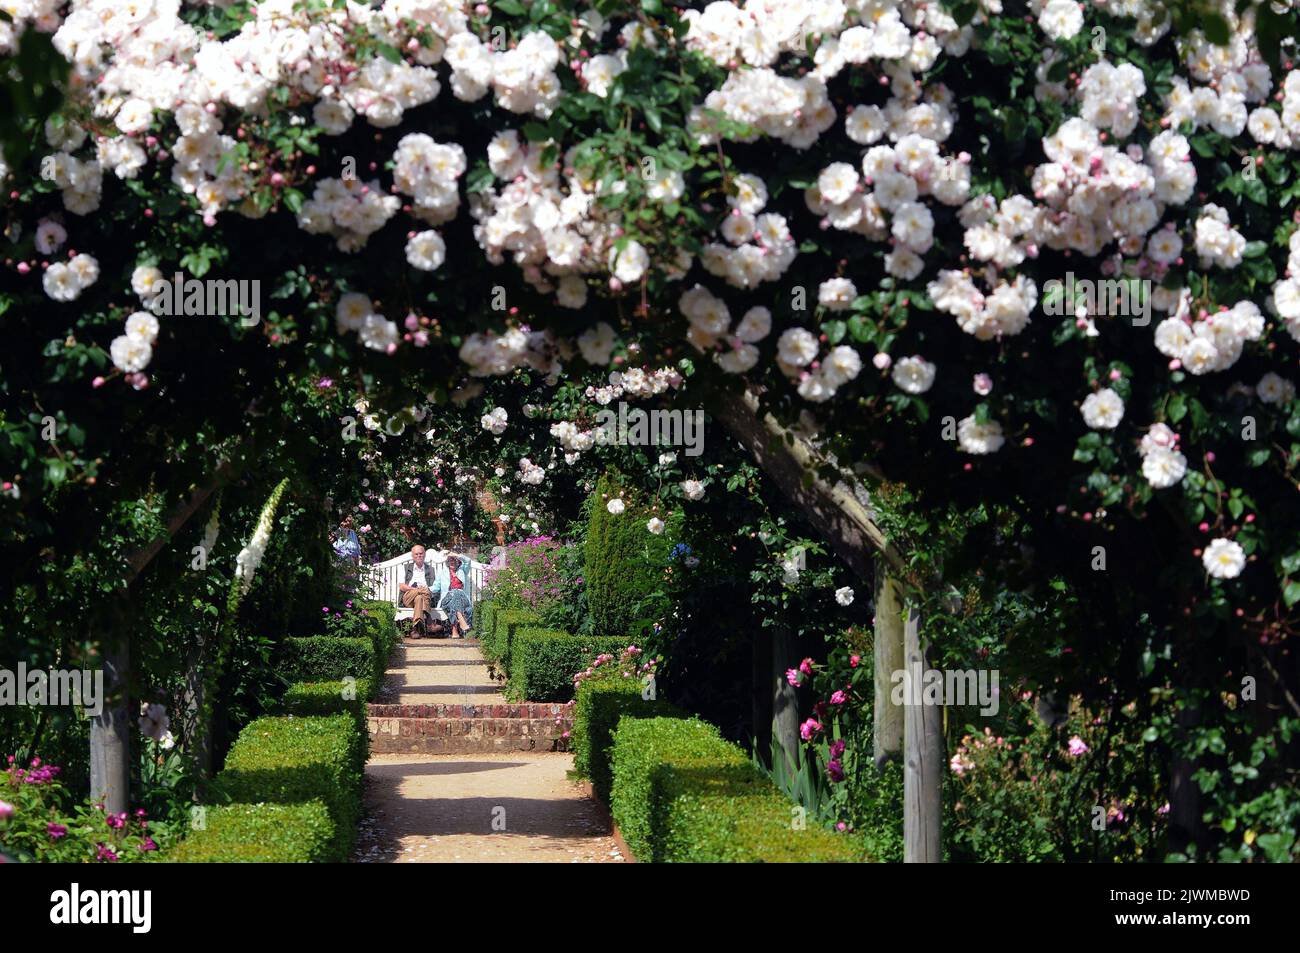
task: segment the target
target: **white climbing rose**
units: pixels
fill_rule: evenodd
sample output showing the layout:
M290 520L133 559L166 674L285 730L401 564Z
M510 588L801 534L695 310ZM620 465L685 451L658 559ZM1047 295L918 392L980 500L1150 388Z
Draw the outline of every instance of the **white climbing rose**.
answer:
M1080 408L1085 422L1092 429L1113 429L1118 426L1124 415L1124 403L1116 392L1109 388L1104 388L1086 397Z
M619 498L614 498L609 501L606 506L607 511L611 514L616 515L622 514L625 510L625 503Z
M1205 569L1210 576L1220 579L1233 579L1240 575L1246 565L1246 557L1243 549L1237 542L1223 538L1216 538L1206 547L1202 558Z

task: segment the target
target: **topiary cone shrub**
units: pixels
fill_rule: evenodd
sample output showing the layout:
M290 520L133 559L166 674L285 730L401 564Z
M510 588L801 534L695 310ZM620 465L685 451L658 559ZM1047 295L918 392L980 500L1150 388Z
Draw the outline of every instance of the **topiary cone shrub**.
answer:
M617 474L607 473L600 478L588 504L590 510L584 557L585 588L595 633L604 636L631 635L645 623L659 620L668 609L664 571L681 525L681 512L665 513L655 510L630 487L623 486ZM656 535L647 530L647 521L657 514L666 524L663 533ZM607 505L616 498L623 502L623 512L611 513Z

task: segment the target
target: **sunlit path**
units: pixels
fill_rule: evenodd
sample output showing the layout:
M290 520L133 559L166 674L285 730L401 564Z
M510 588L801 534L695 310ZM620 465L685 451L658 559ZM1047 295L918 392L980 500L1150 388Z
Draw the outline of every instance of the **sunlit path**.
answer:
M565 725L556 723L561 706L508 704L493 682L475 640L407 640L394 655L377 703L371 706L372 756L366 768L366 810L354 859L361 862L620 862L625 859L612 837L608 816L583 785L567 778L574 759L566 752L554 750Z

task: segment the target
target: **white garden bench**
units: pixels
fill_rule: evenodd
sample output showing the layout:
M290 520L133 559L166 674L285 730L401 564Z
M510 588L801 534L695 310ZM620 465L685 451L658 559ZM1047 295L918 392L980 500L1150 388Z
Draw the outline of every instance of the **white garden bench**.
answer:
M413 615L413 609L398 605L399 586L405 578L405 566L414 560L409 551L401 555L365 568L369 571L368 598L388 602L397 606L396 619L410 619ZM463 565L468 562L468 594L471 604L477 602L485 581L486 564L459 556ZM426 553L425 563L431 580L438 569L445 566L447 556L453 553ZM447 613L436 606L432 610L433 617L441 621L446 621Z

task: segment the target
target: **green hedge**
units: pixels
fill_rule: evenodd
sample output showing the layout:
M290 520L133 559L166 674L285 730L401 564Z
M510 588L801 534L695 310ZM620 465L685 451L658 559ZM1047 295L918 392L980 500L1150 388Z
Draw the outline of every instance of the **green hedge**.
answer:
M348 857L355 839L357 821L360 815L365 754L364 738L351 714L323 716L277 716L260 718L246 726L227 755L224 768L214 781L214 787L224 802L251 804L268 803L299 803L320 799L327 806L334 829L328 860L343 861Z
M582 637L559 631L521 625L514 632L510 650L508 698L518 701L566 701L573 697L573 675L587 668L596 657L603 653L617 655L626 645L626 640L618 637Z
M680 511L658 512L666 524L664 532L658 535L647 532L646 524L652 513L635 489L622 483L617 474L607 473L600 478L589 500L589 521L584 546L584 586L595 631L603 635L634 637L645 624L666 614L669 599L664 593L664 571L680 533L682 518ZM616 497L623 499L625 511L617 515L607 512L608 500Z
M499 672L508 674L510 670L514 635L520 627L535 627L540 622L536 614L526 609L498 609L492 613L493 628L490 634L484 629L480 634L481 649L485 657Z
M628 845L640 860L654 862L859 862L867 859L860 841L849 835L838 835L809 820L803 829L795 829L796 806L753 766L740 748L722 739L715 727L697 719L622 718L614 736L611 811Z
M573 718L572 745L575 772L590 779L596 795L605 803L609 803L612 778L610 759L614 733L621 717L688 717L664 699L648 700L642 697L642 684L635 679L605 678L585 681L578 686Z
M368 628L379 659L384 668L398 642L399 636L396 624L396 608L391 602L371 600L364 600L353 604L358 607L367 611Z
M387 661L380 658L373 641L369 638L342 638L327 636L314 636L301 638L288 638L283 642L281 674L291 681L327 681L341 679L346 676L369 679L372 689L381 682Z
M474 609L474 633L480 640L481 651L487 658L489 646L492 642L495 625L495 618L497 610L494 602L489 599L479 600Z
M283 714L301 716L348 714L354 719L368 758L368 714L366 702L372 695L372 681L366 678L358 678L352 688L353 699L344 698L346 684L342 681L298 682L290 686L281 700L281 710Z
M238 804L206 807L205 829L193 831L171 849L159 855L157 859L166 862L189 863L230 863L234 862L285 863L323 862L333 859L334 825L325 804L318 799L296 804Z

